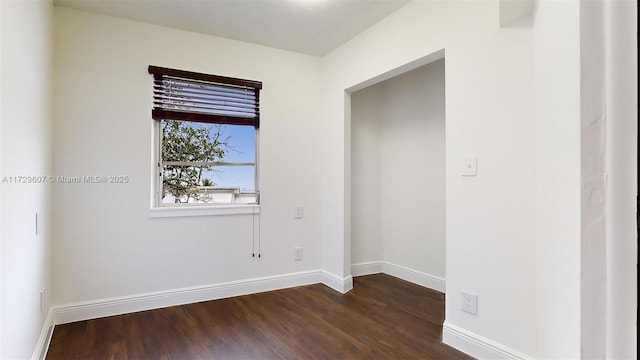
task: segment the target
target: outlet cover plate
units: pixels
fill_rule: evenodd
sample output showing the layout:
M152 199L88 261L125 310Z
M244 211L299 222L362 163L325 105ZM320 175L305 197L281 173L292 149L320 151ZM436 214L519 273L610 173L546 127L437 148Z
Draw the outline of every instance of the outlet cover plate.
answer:
M463 291L461 295L461 307L462 311L464 311L473 315L477 315L477 295L475 294Z

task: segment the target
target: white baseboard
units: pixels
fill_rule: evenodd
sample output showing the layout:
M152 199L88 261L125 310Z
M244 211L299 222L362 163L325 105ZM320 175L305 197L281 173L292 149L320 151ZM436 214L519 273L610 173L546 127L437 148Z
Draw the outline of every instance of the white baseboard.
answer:
M53 320L53 314L51 309L47 314L35 349L31 357L32 360L44 360L53 334L54 325Z
M353 288L353 280L352 276L348 276L344 278L341 278L333 274L323 270L321 272L322 279L320 280L323 284L343 294L347 293L349 291Z
M352 279L341 279L326 272L317 270L242 280L209 285L177 289L112 298L81 302L52 307L54 325L128 313L218 299L312 284L322 283L338 291L344 293Z
M352 276L361 276L375 274L383 272L383 261L374 261L372 262L367 262L352 264L351 268L351 272Z
M437 291L445 293L445 279L437 276L414 270L398 265L388 262L383 262L383 272L385 273L402 279Z
M511 359L524 360L533 359L532 357L525 355L503 345L451 324L445 321L443 328L443 342L448 345L479 359Z
M367 262L355 264L352 265L351 269L353 276L360 276L379 273L383 273L397 277L404 280L444 293L445 291L445 279L443 278L418 271L402 266L385 261L378 261L374 262Z
M353 278L349 276L343 278L323 270L316 270L214 284L211 285L185 288L68 304L52 307L47 316L35 350L31 360L43 360L46 356L55 325L140 311L256 293L293 287L321 283L343 294L353 289ZM443 330L443 342L478 359L532 359L514 350L444 321ZM357 276L379 273L384 273L442 292L446 291L444 279L387 262L380 261L356 264L352 265L352 273Z

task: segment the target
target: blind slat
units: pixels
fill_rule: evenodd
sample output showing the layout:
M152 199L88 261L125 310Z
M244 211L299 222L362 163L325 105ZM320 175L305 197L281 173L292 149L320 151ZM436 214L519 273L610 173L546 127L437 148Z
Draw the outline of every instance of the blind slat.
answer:
M248 117L254 117L256 113L254 109L243 109L231 106L217 105L216 106L208 104L206 104L210 106L199 104L178 104L158 102L154 102L154 105L163 109L174 110L178 110L187 112L191 111L198 112L205 112L213 114L217 111L228 113L227 112L242 114L244 114Z
M164 68L149 66L148 72L154 75L152 117L156 120L177 120L234 125L249 125L259 128L259 90L263 87L261 82L196 73Z
M169 104L176 104L178 105L182 103L207 104L217 105L232 106L242 108L253 109L253 106L249 106L245 103L238 103L234 101L230 101L226 99L220 98L212 99L196 98L172 97L168 97L164 95L160 95L155 97L153 101Z
M160 88L154 88L153 91L154 96L160 96L176 98L193 98L207 100L222 100L222 99L242 104L255 104L256 100L255 96L247 97L227 96L227 94L221 93L208 93L193 91L182 91L178 92L174 91L166 91Z
M225 89L226 91L233 92L241 93L254 88L252 87L242 86L238 86L230 84L219 83L215 82L207 82L199 81L188 79L181 79L169 77L162 77L162 80L155 82L160 82L166 84L179 84L183 86L195 87L208 88L216 88Z
M247 99L251 99L255 98L254 91L246 89L241 91L233 91L229 89L222 87L207 87L191 86L183 84L165 83L154 83L154 89L165 91L181 91L205 94L214 94Z
M217 124L240 125L250 125L259 128L259 117L250 118L246 117L212 114L193 112L186 112L178 110L154 109L152 111L152 118L155 120L175 120L196 122Z
M255 112L251 111L243 111L235 108L229 107L213 107L191 106L169 105L168 106L163 104L164 105L157 106L164 110L173 111L189 112L211 114L213 115L218 114L230 116L235 116L251 118L256 117Z

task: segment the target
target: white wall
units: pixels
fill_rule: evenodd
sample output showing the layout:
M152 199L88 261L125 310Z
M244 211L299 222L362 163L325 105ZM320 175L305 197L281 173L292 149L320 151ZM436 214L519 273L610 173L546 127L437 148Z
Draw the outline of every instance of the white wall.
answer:
M420 2L407 5L383 20L325 57L325 78L324 129L323 134L327 141L322 165L324 173L333 175L323 180L323 192L335 195L324 199L323 214L323 268L346 277L350 274L350 215L346 213L350 200L348 171L350 164L349 154L350 124L349 119L345 119L345 111L349 114L348 103L345 99L345 90L356 91L370 84L370 79L385 75L403 65L419 61L410 68L405 68L396 74L427 63L423 58L441 50L448 39L454 39L490 25L497 19L492 11L498 4L458 2Z
M382 234L386 261L403 266L437 277L444 278L445 252L445 158L444 115L445 111L444 86L444 59L397 77L386 82L386 98L388 106L385 113L388 120L383 123L383 139L381 159L381 186ZM390 189L401 190L396 192Z
M397 11L326 57L327 103L324 122L327 134L333 134L332 144L326 151L325 171L339 176L326 179L325 190L336 196L326 202L323 228L332 231L323 233L324 241L334 252L325 251L324 267L336 272L345 271L343 254L347 254L352 240L338 231L349 227L350 215L344 213L345 205L338 197L350 197L349 188L343 186L345 157L351 142L345 127L350 127L350 119L344 117L343 92L409 63L415 64L444 48L446 61L446 285L446 320L449 328L463 329L464 333L499 343L516 353L536 355L536 309L534 284L536 280L535 245L535 124L533 120L533 73L531 28L497 29L499 18L498 2L413 2ZM460 293L464 289L478 294L478 317L460 311ZM478 155L478 177L461 177L461 160L466 153Z
M3 315L2 286L0 286L0 356L3 352ZM0 278L1 280L3 270L2 263L2 207L2 190L0 187ZM0 109L2 108L2 57L0 52ZM3 31L2 10L3 8L0 3L0 47ZM0 110L0 150L2 147L2 114ZM2 157L0 154L0 175L4 174L3 173L2 168Z
M49 213L46 187L2 187L0 269L2 278L1 357L30 356L44 317L34 311L40 287L55 288L55 305L321 268L346 279L359 245L350 238L360 225L352 218L350 199L360 196L351 186L352 145L351 103L345 93L431 62L443 49L446 53L446 174L447 292L445 340L465 348L465 336L504 354L545 358L580 358L581 334L593 328L581 322L581 176L581 115L580 2L537 1L532 29L512 24L508 29L498 29L499 2L412 2L322 59L217 38L59 8L55 10L54 128L53 175L130 175L128 185L54 185L54 208ZM149 64L264 81L261 136L262 184L261 229L262 261L250 261L252 217L238 216L149 219L151 138ZM616 7L605 4L608 45L607 82L607 117L613 120L607 134L607 170L609 177L607 216L615 216L615 222L607 223L607 357L626 357L635 353L635 246L628 196L635 193L635 169L625 155L636 151L632 121L637 118L634 53L635 8ZM25 81L16 77L25 73L47 78L48 20L46 3L2 3L2 111L0 141L2 175L17 172L48 172L48 90L38 81L25 97ZM478 317L459 311L459 294L462 289L479 294ZM47 223L54 223L54 284L47 280ZM461 158L468 153L478 155L478 177L460 177ZM45 212L44 232L37 239L28 231L35 211ZM292 247L304 246L305 261L292 262ZM305 206L305 220L293 220L293 206ZM25 99L35 100L36 106L20 106ZM16 284L13 273L27 274ZM371 252L372 259L382 248Z
M348 275L352 239L348 230L352 225L350 175L343 170L352 163L349 102L344 100L344 90L356 90L420 63L443 48L446 55L446 151L447 155L446 244L447 303L444 340L482 358L504 354L550 358L571 358L602 353L603 341L590 341L603 333L603 301L607 292L607 354L621 354L623 350L613 350L620 343L629 355L633 338L635 251L631 199L635 190L629 179L635 179L633 157L615 161L635 150L634 127L627 122L636 120L633 103L635 86L628 70L638 63L632 55L636 21L631 4L616 1L603 6L616 17L607 18L606 27L592 19L581 1L538 1L533 16L499 30L498 2L410 3L326 57L326 89L325 135L334 137L325 154L325 172L342 176L325 179L325 189L336 196L324 203L324 267ZM604 143L602 124L602 81L612 90L606 115L616 117L608 147L607 164L616 182L609 190L615 199L608 211L617 213L621 230L605 241L604 212L602 175ZM459 294L462 289L479 294L478 317L459 312ZM478 155L478 177L460 177L461 158L466 154ZM609 78L602 80L601 43L610 50L605 60ZM620 341L613 338L620 331L626 334ZM605 263L601 251L606 249L609 260ZM608 291L603 285L606 271Z
M535 335L536 322L535 305L535 290L531 285L535 280L535 196L535 125L533 118L531 29L514 27L495 31L446 49L446 77L447 125L446 129L447 173L447 224L446 263L447 285L446 322L498 343L521 354L534 355L536 350ZM478 316L471 316L460 311L460 294L463 290L478 294ZM462 158L467 155L477 155L477 177L462 177Z
M129 184L55 184L54 191L55 229L54 274L56 289L54 304L64 304L210 284L317 269L321 268L321 200L319 163L324 142L320 135L318 102L321 97L321 63L319 58L198 34L56 7L55 91L54 168L56 175L129 175ZM187 70L262 81L261 103L260 156L261 213L260 219L262 259L252 261L253 215L179 218L149 218L151 163L151 77L146 71L149 64ZM304 246L304 261L293 262L293 246ZM304 220L293 220L294 206L304 206Z
M49 1L1 1L0 6L2 15L1 84L2 90L0 179L16 176L40 176L50 174L50 140L51 58L52 6ZM50 235L49 226L51 222L50 199L50 187L46 184L32 184L3 182L0 186L1 200L0 267L1 319L0 325L1 343L0 359L28 358L32 356L46 317L52 288L50 278ZM42 221L39 233L35 234L35 213L40 213ZM42 287L46 289L42 313L40 309L40 291Z
M351 264L375 261L384 261L444 279L445 265L445 179L444 58L433 63L408 72L351 94L351 142L352 184L351 219L352 223L351 246Z
M637 264L637 242L635 224L637 129L637 39L636 3L623 1L603 2L565 2L539 1L535 13L534 45L536 106L538 219L537 224L537 307L539 323L538 330L538 356L542 358L554 357L571 358L636 358Z
M371 262L379 262L384 260L384 251L381 233L381 197L382 191L380 182L382 171L381 160L383 111L386 106L384 99L384 88L381 83L353 93L351 97L351 196L351 263L355 264ZM399 193L398 189L391 190Z
M580 96L581 162L581 235L582 239L581 254L581 357L599 359L606 357L606 288L607 268L605 207L606 203L605 165L606 151L606 113L605 46L603 16L604 2L583 2L580 7L580 56L581 78Z
M604 6L604 20L606 52L605 68L607 100L606 105L607 143L606 154L606 171L608 175L606 216L607 220L606 238L607 270L607 325L607 352L605 357L610 359L637 358L637 264L638 244L636 222L637 167L638 145L637 133L638 119L638 108L637 103L638 93L637 72L638 68L637 33L637 1L605 1Z

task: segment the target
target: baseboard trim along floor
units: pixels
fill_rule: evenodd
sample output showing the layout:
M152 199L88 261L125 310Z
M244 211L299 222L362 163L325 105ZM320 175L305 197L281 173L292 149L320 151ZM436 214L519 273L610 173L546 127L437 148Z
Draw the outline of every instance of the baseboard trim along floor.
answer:
M49 310L46 318L35 349L31 357L32 360L44 360L46 356L47 350L51 341L54 329L53 314L52 310Z
M456 326L445 320L443 327L443 342L448 345L479 359L498 359L521 360L528 360L533 358L505 346L480 336L464 329Z
M440 292L445 292L445 279L440 277L415 270L386 261L377 261L373 262L365 262L351 265L351 270L352 276L360 276L380 273L384 273Z
M314 270L220 283L210 285L191 287L90 301L80 302L52 307L46 319L36 348L32 356L32 360L41 360L45 358L55 325L147 310L251 294L294 287L321 283L340 293L345 293L353 288L353 279L351 275L344 278L323 270ZM478 358L515 359L529 359L529 357L458 327L445 321L443 328L443 342L455 348ZM384 261L353 264L351 268L352 276L359 276L383 273L441 292L445 293L445 279Z
M191 287L155 292L75 303L52 307L54 325L128 313L218 299L312 284L323 283L335 290L343 293L350 290L351 278L343 279L324 271L307 271L227 282L208 285Z

